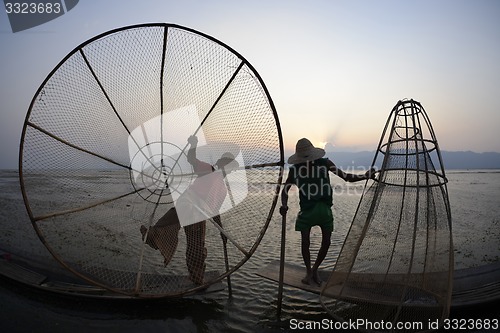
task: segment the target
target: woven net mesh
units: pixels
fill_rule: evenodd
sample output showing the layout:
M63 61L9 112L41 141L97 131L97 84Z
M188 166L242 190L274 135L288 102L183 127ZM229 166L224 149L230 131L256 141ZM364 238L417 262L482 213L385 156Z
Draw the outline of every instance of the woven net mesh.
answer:
M275 206L283 165L282 141L277 114L263 82L250 64L230 48L211 37L180 26L165 24L151 24L118 29L93 38L75 49L52 71L36 93L27 115L21 143L20 164L22 190L33 226L48 249L63 265L84 279L116 292L140 297L177 296L206 287L233 272L252 255L265 232ZM193 135L197 137L196 159L214 167L224 154L230 154L237 167L223 173L215 167L210 171L219 176L204 183L221 190L218 200L223 202L216 213L206 213L197 221L182 223L176 203L201 176L188 158L190 146L188 139ZM184 210L202 210L203 202L184 201ZM155 226L159 220L168 220L167 225Z
M446 179L436 138L429 119L421 104L412 100L404 100L397 103L390 114L374 159L374 165L382 160L377 180L366 186L347 236L330 279L322 291L321 300L327 311L339 320L365 320L378 323L382 320L391 324L375 330L385 330L389 327L395 327L398 322L410 324L414 322L423 323L423 329L427 328L429 320L442 320L448 316L452 289L453 256L451 230L451 216L446 184ZM420 330L416 325L406 331Z

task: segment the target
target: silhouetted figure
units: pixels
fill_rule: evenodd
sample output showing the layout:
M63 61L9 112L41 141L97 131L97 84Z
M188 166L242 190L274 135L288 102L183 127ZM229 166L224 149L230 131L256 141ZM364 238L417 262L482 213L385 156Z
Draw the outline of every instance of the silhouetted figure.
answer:
M308 139L303 138L297 142L295 154L289 157L288 162L291 166L281 195L282 203L280 214L285 215L288 209L288 191L293 184L299 188L299 198L300 210L295 223L295 230L301 232L301 250L306 270L306 276L301 280L305 284L317 283L318 287L321 283L318 273L318 268L325 258L331 242L331 235L333 231L333 217L331 208L333 203L332 189L329 176L329 171L349 182L354 182L373 178L375 174L374 170L369 170L363 175L348 174L336 167L334 163L327 158L322 158L325 154L324 149L314 147ZM310 231L312 226L319 226L322 231L322 243L315 262L311 268L310 247Z
M175 206L170 209L148 230L143 224L140 229L143 238L149 246L160 251L164 258L165 266L169 264L176 250L178 242L178 232L183 224L187 242L186 253L186 262L191 280L197 284L202 284L205 270L205 261L207 254L205 246L206 219L213 217L216 223L221 224L219 210L224 201L227 194L227 190L224 179L231 171L239 167L233 155L228 152L223 154L221 158L215 163L216 169L210 164L196 158L196 149L198 141L197 136L192 136L187 140L190 145L186 160L193 166L194 173L198 176L195 180L177 200Z

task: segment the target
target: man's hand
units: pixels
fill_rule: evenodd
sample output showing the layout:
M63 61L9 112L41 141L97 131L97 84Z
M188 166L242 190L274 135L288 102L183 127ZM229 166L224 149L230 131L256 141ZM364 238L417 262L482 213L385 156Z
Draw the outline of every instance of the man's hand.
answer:
M373 168L372 168L366 172L365 175L366 179L375 179L376 174L376 170Z
M283 216L285 216L288 210L288 207L286 206L281 206L279 210L280 214Z
M192 145L192 146L196 146L198 142L198 140L196 136L194 135L190 136L188 139L188 143Z

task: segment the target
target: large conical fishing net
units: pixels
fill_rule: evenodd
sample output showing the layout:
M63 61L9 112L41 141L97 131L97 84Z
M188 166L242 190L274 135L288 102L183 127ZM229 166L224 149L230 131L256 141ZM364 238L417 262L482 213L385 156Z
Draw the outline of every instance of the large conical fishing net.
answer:
M398 323L406 324L407 331L427 330L429 321L442 320L448 316L452 289L453 258L450 209L446 184L447 183L439 149L431 123L422 105L414 100L404 100L398 102L392 111L384 129L373 163L377 164L383 158L376 181L366 186L344 244L330 278L322 291L321 300L327 311L337 319L347 321L352 320L375 325L361 325L359 329L389 331L397 328ZM422 328L417 324L409 328L412 323L422 323Z
M35 95L27 115L22 137L20 156L20 174L22 189L29 215L40 238L54 256L66 267L85 280L119 293L142 297L178 296L206 287L232 273L252 255L264 234L276 204L283 164L282 140L277 114L269 94L257 72L243 57L224 44L211 37L187 28L168 24L148 24L112 30L83 43L62 60L48 76ZM195 160L189 153L194 146Z

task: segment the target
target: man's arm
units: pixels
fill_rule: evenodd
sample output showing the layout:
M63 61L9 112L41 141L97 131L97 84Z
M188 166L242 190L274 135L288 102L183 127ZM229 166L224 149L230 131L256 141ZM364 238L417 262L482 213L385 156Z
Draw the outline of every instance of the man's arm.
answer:
M370 179L374 179L375 177L375 169L372 168L362 175L359 175L347 173L337 167L332 161L328 160L327 163L329 171L330 171L338 176L344 180L348 182L355 182Z
M195 166L197 162L196 153L196 149L198 141L197 137L193 135L188 138L188 142L191 146L187 154L187 160L191 165Z
M281 199L282 205L280 209L280 213L281 215L285 215L288 209L287 203L288 201L288 192L290 188L293 184L293 178L291 174L292 173L289 173L281 193Z
M197 158L196 150L198 141L197 137L193 135L188 138L188 142L191 146L187 154L187 160L193 167L194 172L199 176L205 175L212 172L214 170L212 166L208 163L201 161Z

